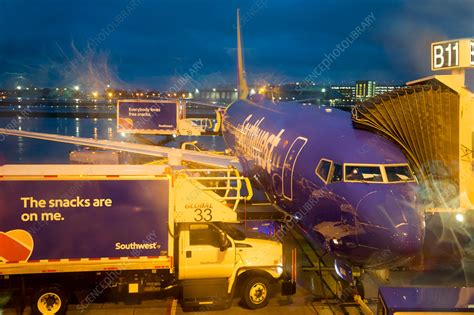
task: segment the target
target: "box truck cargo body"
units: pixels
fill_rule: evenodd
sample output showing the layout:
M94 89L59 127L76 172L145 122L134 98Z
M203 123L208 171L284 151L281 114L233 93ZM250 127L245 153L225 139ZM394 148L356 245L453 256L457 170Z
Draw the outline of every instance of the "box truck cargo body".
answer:
M21 289L23 295L31 295L33 313L64 313L71 293L76 291L95 292L79 301L78 307L86 307L95 300L98 291L112 290L124 294L132 294L168 290L179 293L184 307L228 303L239 286L243 302L250 308L258 308L267 305L272 282L281 280L284 274L282 244L276 241L247 238L231 224L238 221L234 208L228 206L246 198L239 194L248 181L238 175L229 176L231 170L202 172L198 170L174 172L164 166L124 165L103 166L95 165L8 165L0 167L0 289ZM287 281L283 284L284 294L294 293L294 284ZM234 185L211 187L205 185L220 181Z

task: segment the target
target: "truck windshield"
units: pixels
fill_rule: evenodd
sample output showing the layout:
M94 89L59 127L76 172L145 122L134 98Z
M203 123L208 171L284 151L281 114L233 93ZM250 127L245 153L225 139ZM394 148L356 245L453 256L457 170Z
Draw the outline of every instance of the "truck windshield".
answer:
M397 166L385 166L385 168L387 176L389 182L401 182L414 181L414 177L408 165L399 165Z

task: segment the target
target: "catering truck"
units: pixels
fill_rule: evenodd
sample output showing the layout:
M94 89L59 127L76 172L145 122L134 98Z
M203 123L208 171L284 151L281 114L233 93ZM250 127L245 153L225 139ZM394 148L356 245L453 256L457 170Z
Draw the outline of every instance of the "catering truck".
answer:
M295 290L295 279L285 281L282 244L265 238L249 238L238 227L239 218L236 211L238 203L251 197L252 191L249 182L234 169L212 169L172 170L168 167L156 165L6 165L0 167L0 289L15 290L30 298L33 314L60 314L65 312L73 292L89 292L78 301L77 308L85 309L106 291L115 291L119 296L142 293L178 291L183 307L198 307L202 305L226 305L237 292L246 307L253 309L265 306L268 302L271 289L280 281L283 295L293 294Z

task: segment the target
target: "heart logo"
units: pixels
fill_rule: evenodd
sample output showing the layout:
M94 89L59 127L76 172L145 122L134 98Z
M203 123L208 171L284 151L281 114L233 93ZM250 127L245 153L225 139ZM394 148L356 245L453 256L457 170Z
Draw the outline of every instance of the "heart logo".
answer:
M22 262L27 261L30 257L33 251L34 245L33 236L27 231L18 229L5 232L0 232L0 262Z

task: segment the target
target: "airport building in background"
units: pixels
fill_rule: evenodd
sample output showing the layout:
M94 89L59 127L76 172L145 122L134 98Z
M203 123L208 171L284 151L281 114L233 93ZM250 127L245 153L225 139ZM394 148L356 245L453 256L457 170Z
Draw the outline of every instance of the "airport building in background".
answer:
M172 92L166 91L134 89L134 90L114 88L109 86L101 90L92 90L78 86L49 88L27 87L19 87L12 89L0 90L0 103L8 103L13 101L17 103L28 103L35 104L39 101L44 101L60 103L65 102L71 102L75 103L105 101L109 104L113 104L116 99L146 99L177 98L191 100L196 102L225 105L230 104L238 99L238 91L234 85L220 85L212 87ZM298 101L306 105L325 105L344 108L352 106L359 101L363 101L371 97L388 92L401 87L394 85L377 85L375 81L367 80L365 81L358 81L354 84L328 86L324 85L291 83L279 85L255 85L249 86L249 95L262 94L267 98L276 102L285 102Z
M367 80L363 80L365 81L356 81L356 87L355 85L356 95L356 99L366 99L375 96L375 81Z

